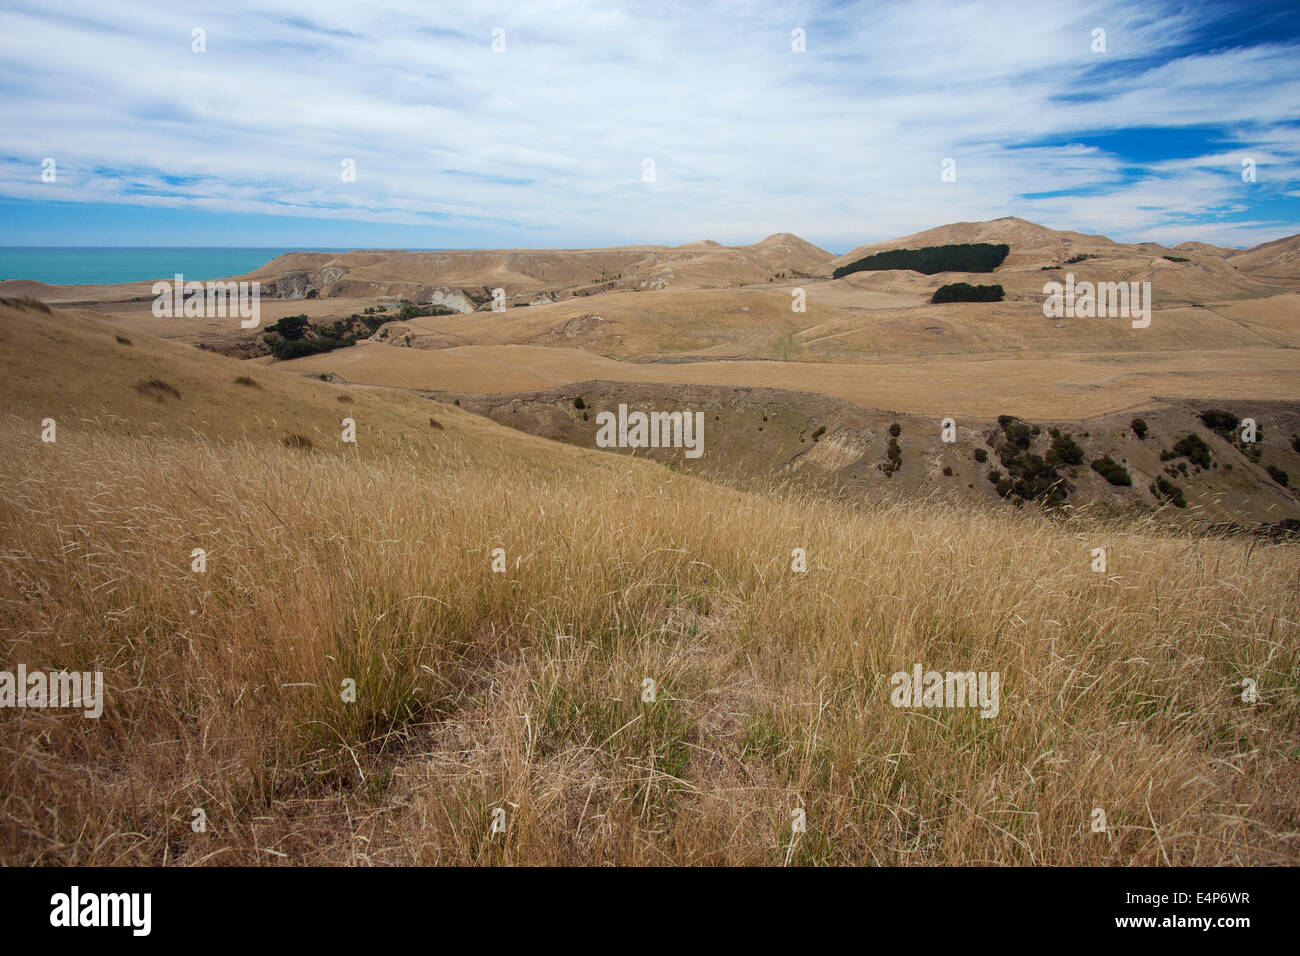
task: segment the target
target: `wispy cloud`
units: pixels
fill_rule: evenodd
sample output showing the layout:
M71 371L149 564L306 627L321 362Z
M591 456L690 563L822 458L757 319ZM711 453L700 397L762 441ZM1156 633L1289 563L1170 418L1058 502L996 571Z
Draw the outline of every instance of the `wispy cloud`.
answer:
M1014 215L1129 239L1204 240L1246 245L1297 231L1295 183L1300 162L1300 46L1294 38L1244 44L1231 11L1160 2L1076 3L1049 16L1010 3L795 4L780 10L728 3L610 5L583 0L497 9L473 4L285 2L271 15L239 0L184 10L161 4L152 12L67 0L54 7L14 4L0 12L1 198L39 201L167 206L185 209L431 226L448 246L458 231L492 223L504 242L538 245L707 238L744 243L786 229L839 249L956 220ZM1124 146L1174 127L1204 135L1167 152L1148 146L1136 160ZM55 185L39 179L44 156L59 163ZM1258 164L1255 184L1240 178L1243 157ZM956 183L939 179L944 158L956 160ZM206 30L206 53L190 49L195 28ZM795 28L806 30L806 53L791 50ZM1094 28L1106 30L1106 52L1092 50ZM341 179L344 159L356 160L356 182ZM644 159L654 160L656 182L642 181ZM504 30L505 53L491 51L495 29Z

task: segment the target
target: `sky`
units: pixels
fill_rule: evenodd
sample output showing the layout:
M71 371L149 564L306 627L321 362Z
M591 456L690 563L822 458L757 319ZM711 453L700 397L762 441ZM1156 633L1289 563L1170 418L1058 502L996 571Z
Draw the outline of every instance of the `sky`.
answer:
M1008 2L592 2L466 3L300 0L272 4L6 0L0 18L0 246L237 246L363 248L576 248L634 243L755 242L774 232L793 232L833 253L951 222L1016 217L1127 241L1202 241L1244 247L1300 232L1300 11L1298 3Z

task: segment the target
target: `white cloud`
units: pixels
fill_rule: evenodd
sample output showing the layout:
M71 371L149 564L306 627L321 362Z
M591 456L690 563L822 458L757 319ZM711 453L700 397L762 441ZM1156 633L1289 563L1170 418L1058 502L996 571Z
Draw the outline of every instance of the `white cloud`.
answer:
M1297 230L1286 223L1223 224L1221 218L1240 204L1283 192L1300 164L1300 136L1292 125L1300 98L1300 60L1294 47L1233 48L1170 59L1202 24L1162 3L1080 3L1046 17L1015 4L929 2L752 9L749 4L630 5L618 10L583 0L510 9L471 5L452 14L420 3L287 2L272 16L241 0L183 12L163 5L148 15L84 0L66 0L55 8L14 6L0 12L0 122L6 130L0 196L163 205L413 224L435 222L440 230L492 221L541 245L615 241L751 241L784 229L842 248L955 220L1015 215L1132 240L1178 232L1180 239L1229 234L1267 239ZM1138 179L1117 157L1069 142L1072 133L1167 124L1228 125L1262 170L1255 194L1243 192L1236 152L1153 162ZM39 182L40 159L49 155L61 164L57 188ZM357 160L357 182L345 184L338 175L345 156ZM944 157L957 159L957 183L939 181ZM807 30L807 53L791 52L790 30ZM1091 30L1107 29L1107 53L1091 52ZM207 53L190 52L194 27L207 30ZM506 29L506 53L490 52L494 27ZM641 182L642 159L655 159L658 182ZM139 195L132 183L182 197Z

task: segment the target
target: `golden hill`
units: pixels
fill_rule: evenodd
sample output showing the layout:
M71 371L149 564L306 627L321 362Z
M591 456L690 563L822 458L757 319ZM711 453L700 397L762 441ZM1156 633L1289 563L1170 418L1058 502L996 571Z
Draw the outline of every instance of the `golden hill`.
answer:
M409 252L295 253L279 257L247 277L262 281L269 294L298 299L312 289L322 296L395 296L423 302L440 290L478 293L479 299L457 300L453 306L464 312L481 304L487 290L503 287L510 301L527 302L539 295L584 294L609 288L725 287L761 282L776 274L810 270L830 254L786 232L747 246L727 247L708 240L679 246L636 246L591 250L498 250L435 252Z
M323 325L376 306L391 309L403 289L419 302L432 298L470 312L393 321L356 347L296 360L288 368L307 374L335 373L357 384L482 395L531 390L595 379L645 384L775 388L823 395L867 407L925 416L960 414L987 420L1004 413L1045 421L1074 421L1182 400L1194 402L1286 400L1300 393L1300 298L1295 281L1239 270L1234 251L1183 243L1171 262L1157 244L1129 245L1009 218L986 223L961 223L854 250L850 257L876 249L961 241L1007 241L1013 253L993 276L974 274L921 275L914 272L860 272L838 280L798 277L805 268L829 272L829 255L789 234L778 234L746 247L726 247L707 241L672 248L432 253L296 253L258 270L272 283L299 276L287 293L304 295L313 281L335 294L317 298L263 298L263 324L298 312ZM1150 281L1155 308L1150 328L1134 329L1122 319L1045 319L1041 307L1044 283L1069 271L1080 281ZM245 331L222 319L156 319L136 287L123 287L92 309L129 334L160 336L241 355L263 352L262 329ZM935 288L954 280L1003 284L1006 302L929 304ZM484 288L451 282L485 282L493 274L512 294L505 313L489 311ZM59 290L63 301L81 302L78 290ZM1282 256L1286 241L1262 249ZM592 282L563 288L547 282Z
M1228 260L1229 264L1237 268L1262 277L1291 280L1300 279L1300 236L1291 236L1256 246L1231 256Z
M835 269L874 253L895 249L971 243L1009 244L1011 253L1002 268L1028 264L1038 265L1075 254L1117 250L1121 245L1105 237L1057 230L1016 217L1006 217L986 222L963 222L944 225L906 236L863 245L822 265L818 274L829 275Z
M354 387L345 390L298 376L277 374L245 362L173 344L146 335L126 334L90 313L51 311L39 305L0 299L0 347L9 358L4 389L6 421L36 427L47 417L55 420L60 441L78 434L173 437L197 434L205 439L278 445L295 435L308 440L317 454L392 454L407 446L423 449L458 445L466 432L483 432L481 419L384 389ZM340 442L342 418L353 417L364 440L349 446ZM445 427L430 426L431 416Z
M1188 241L1171 250L1158 243L1125 244L1101 236L1054 229L1013 216L986 222L960 222L895 239L863 245L818 267L816 273L829 276L835 269L872 254L894 249L969 243L1009 244L1009 256L996 272L998 282L1028 291L1040 290L1046 277L1044 267L1057 266L1074 272L1081 281L1151 281L1158 303L1202 302L1264 296L1296 288L1291 281L1300 277L1290 268L1300 237L1292 237L1243 251ZM979 279L949 273L945 281ZM1187 263L1170 262L1167 255L1190 259ZM1067 260L1083 256L1088 258L1074 264Z
M1185 864L1294 865L1300 720L1296 544L1168 534L1149 521L1049 520L1026 511L934 502L837 501L783 492L742 493L644 461L547 441L405 392L325 382L192 349L77 314L0 302L0 528L0 650L30 669L100 670L106 683L102 718L25 707L0 719L0 861L9 864ZM932 710L892 704L891 674L922 668L999 673L997 707ZM341 415L357 419L357 445L337 440ZM1092 808L1105 808L1108 832L1091 832ZM57 441L40 441L44 417L58 419Z

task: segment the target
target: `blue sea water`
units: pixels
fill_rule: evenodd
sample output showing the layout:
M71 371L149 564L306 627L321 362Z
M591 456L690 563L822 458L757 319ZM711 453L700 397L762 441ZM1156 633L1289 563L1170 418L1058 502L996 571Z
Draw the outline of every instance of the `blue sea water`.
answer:
M269 248L209 248L189 247L167 248L93 247L0 247L0 279L26 279L56 285L111 284L171 278L181 272L187 280L204 281L245 274L258 268L280 255L293 251L348 251L339 249Z

